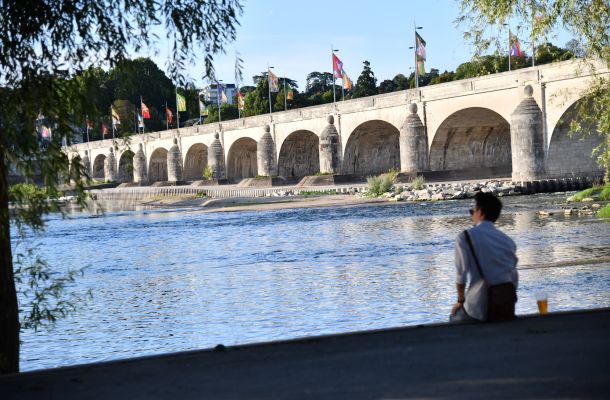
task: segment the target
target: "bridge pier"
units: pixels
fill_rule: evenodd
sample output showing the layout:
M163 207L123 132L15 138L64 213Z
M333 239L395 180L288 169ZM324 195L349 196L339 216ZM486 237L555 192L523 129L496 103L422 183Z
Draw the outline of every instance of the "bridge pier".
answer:
M88 149L84 151L84 155L81 159L81 164L87 176L91 176L92 174L91 168L91 164L88 153Z
M533 92L533 88L529 85L524 88L525 96L511 115L511 125L510 129L511 135L512 171L512 177L513 181L535 181L545 177L544 141L542 112L536 101L532 96Z
M338 173L340 169L339 152L340 151L339 144L339 135L334 123L334 117L330 114L327 118L328 124L323 131L319 139L319 148L320 170L321 173L332 174Z
M110 182L117 182L116 159L112 147L110 147L109 152L106 157L104 161L104 177L105 181Z
M417 113L417 104L413 103L409 105L409 113L403 125L400 130L399 144L400 148L400 165L401 173L406 175L415 176L418 172L422 172L428 170L428 148L424 125L423 124Z
M219 133L214 133L215 140L210 144L208 152L208 164L212 170L213 174L213 179L219 181L225 179L225 171L224 152L222 144L219 139Z
M142 184L147 182L146 159L145 155L144 155L142 143L140 143L138 150L135 154L133 158L133 181L138 184Z
M173 145L170 149L167 154L167 161L168 181L173 182L177 182L182 181L182 158L180 150L177 143L177 138L173 138Z
M275 144L270 133L270 127L268 124L264 126L264 133L257 144L257 153L258 175L263 176L273 176L277 174L277 169L275 163Z

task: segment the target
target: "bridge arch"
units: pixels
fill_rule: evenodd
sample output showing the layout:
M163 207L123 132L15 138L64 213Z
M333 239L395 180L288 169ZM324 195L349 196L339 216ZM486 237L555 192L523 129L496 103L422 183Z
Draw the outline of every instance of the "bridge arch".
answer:
M184 160L184 169L183 174L184 180L190 181L191 180L198 180L202 179L204 169L207 165L208 151L208 147L202 143L195 143L187 150Z
M442 122L436 132L430 148L429 161L431 171L443 171L447 170L458 171L477 169L482 176L505 175L510 175L512 168L510 129L510 124L498 113L489 109L480 107L471 107L453 113Z
M151 183L168 180L167 157L168 152L164 147L159 147L153 151L150 157L148 172L148 178Z
M133 182L133 159L135 154L130 150L125 150L121 155L119 160L118 173L118 182Z
M577 113L579 106L583 105L586 99L581 99L572 103L563 114L555 126L551 135L547 156L546 171L550 177L581 176L602 174L603 172L592 156L593 149L602 143L602 137L594 131L598 128L594 125L583 126L584 130L591 134L585 136L581 134L570 135L570 125L577 117Z
M320 171L319 150L319 139L316 134L308 130L299 130L289 134L282 143L278 158L278 175L285 177L301 177L315 174Z
M383 173L393 168L400 169L399 130L393 125L388 122L381 120L370 120L359 125L351 132L346 143L342 166L343 173L347 174L368 175Z
M235 180L237 181L242 179L256 176L258 172L257 165L257 143L254 139L247 137L243 137L236 140L231 146L228 153L227 172L227 178L230 180Z
M100 180L103 181L105 180L104 165L104 164L106 157L104 154L98 154L95 158L92 167L92 178L96 180Z

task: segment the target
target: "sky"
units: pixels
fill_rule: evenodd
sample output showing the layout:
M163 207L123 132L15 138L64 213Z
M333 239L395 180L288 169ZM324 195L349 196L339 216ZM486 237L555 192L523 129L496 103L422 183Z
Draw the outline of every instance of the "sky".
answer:
M473 47L463 39L464 26L456 27L454 22L459 14L459 3L454 0L377 0L373 1L355 0L336 2L325 0L243 0L244 10L237 33L237 40L227 46L227 54L215 56L215 66L217 77L227 83L234 83L235 51L239 52L244 62L244 85L253 85L252 76L265 71L268 65L273 66L276 75L288 77L297 81L301 90L305 88L307 74L313 71L331 72L331 46L339 50L338 57L343 61L345 70L352 80L356 81L362 70L364 60L368 60L379 83L400 73L408 75L413 71L414 58L413 51L409 48L414 42L414 23L423 28L419 32L426 42L427 60L425 69L455 70L458 65L469 60L473 54ZM188 73L198 87L204 86L203 67L201 63L190 67ZM568 32L558 29L552 43L563 47L572 37ZM161 50L160 54L152 59L164 70L168 51ZM526 38L520 38L522 49L531 54L531 42ZM498 29L490 26L490 33L497 33ZM511 20L511 25L516 26L519 22Z

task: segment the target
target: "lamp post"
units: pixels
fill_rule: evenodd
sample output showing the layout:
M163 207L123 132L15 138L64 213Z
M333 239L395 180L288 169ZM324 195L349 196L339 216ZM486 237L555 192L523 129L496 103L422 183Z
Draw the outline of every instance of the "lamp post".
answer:
M273 66L268 66L268 78L267 76L268 82L268 87L269 103L270 115L272 112L272 104L271 89L271 85L270 70L274 68Z

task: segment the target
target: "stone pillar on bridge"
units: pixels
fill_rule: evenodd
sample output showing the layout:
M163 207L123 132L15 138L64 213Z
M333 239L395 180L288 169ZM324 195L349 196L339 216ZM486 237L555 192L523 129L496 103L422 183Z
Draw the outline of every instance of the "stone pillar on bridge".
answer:
M533 181L544 177L545 173L543 120L541 110L534 98L532 97L533 89L529 84L524 88L525 97L517 107L511 116L511 124L510 128L511 136L512 170L512 181Z
M400 131L399 143L400 147L400 165L401 173L408 175L414 176L418 173L429 169L428 160L428 151L427 140L424 126L417 112L417 104L413 103L409 105L409 113Z
M167 163L168 181L173 182L177 182L182 180L182 159L181 152L178 146L177 142L177 138L173 138L173 145L170 149L167 154Z
M212 170L213 174L213 178L211 179L220 180L225 179L225 172L224 151L221 143L219 139L219 134L215 132L215 139L210 145L208 149L208 164Z
M88 153L88 150L85 150L85 153L82 159L81 160L81 164L86 175L90 177L92 173L91 168L91 164Z
M320 171L322 173L328 173L333 174L339 172L340 168L340 161L339 135L334 123L334 118L332 114L327 117L328 124L323 131L319 139L319 149Z
M143 146L140 142L138 150L135 154L133 158L133 179L134 183L142 184L147 182L146 159L143 150Z
M275 144L270 133L270 126L265 124L264 129L265 132L257 144L257 163L258 175L265 176L272 176L277 175L277 170L275 160Z
M110 182L116 182L117 178L116 159L112 147L111 147L104 161L104 175L105 181Z

